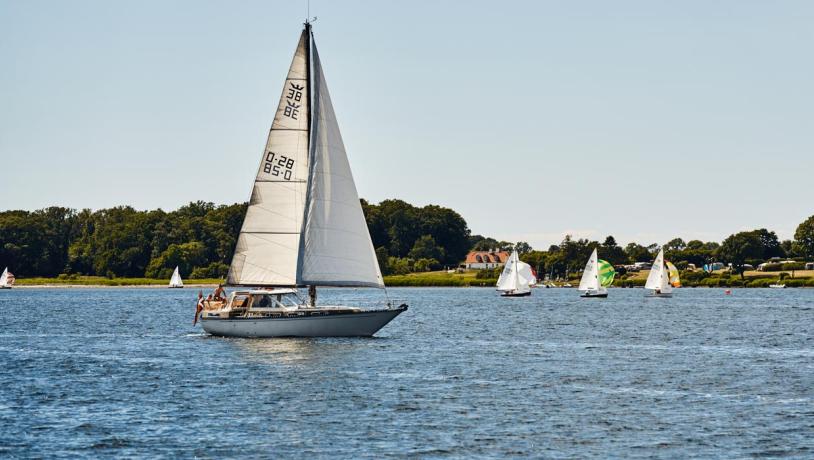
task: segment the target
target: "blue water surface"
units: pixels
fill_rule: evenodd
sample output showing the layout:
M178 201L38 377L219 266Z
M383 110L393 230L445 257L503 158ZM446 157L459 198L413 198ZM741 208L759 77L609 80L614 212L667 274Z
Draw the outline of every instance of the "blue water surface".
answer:
M680 289L672 299L646 299L642 289L612 289L608 299L580 299L573 289L536 289L530 298L501 298L490 288L391 288L389 296L406 300L411 308L370 339L227 339L211 337L191 326L196 289L19 289L0 291L0 311L4 316L0 337L0 457L147 457L154 458L295 457L384 458L388 457L691 458L814 457L814 289L737 289L729 296L720 289ZM321 301L363 303L382 298L379 290L321 290Z

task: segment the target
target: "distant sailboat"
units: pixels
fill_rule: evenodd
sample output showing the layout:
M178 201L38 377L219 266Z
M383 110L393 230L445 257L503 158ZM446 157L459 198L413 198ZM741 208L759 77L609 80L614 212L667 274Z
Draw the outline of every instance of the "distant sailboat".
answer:
M595 248L585 266L578 290L585 292L580 297L588 297L606 298L608 295L607 287L611 285L615 276L615 271L612 265L606 261L598 259L598 254Z
M673 288L677 288L681 287L680 277L679 275L679 271L675 265L670 262L665 260L665 264L667 268L669 282Z
M306 22L294 55L260 163L227 278L227 285L245 287L232 293L225 302L202 300L202 328L210 334L241 337L320 336L371 336L406 309L407 305L370 310L347 306L316 306L316 286L367 287L384 288L383 280L357 192L311 29L311 24ZM298 287L308 287L309 299L299 297Z
M179 268L177 265L173 273L168 287L171 288L183 288L184 286L179 272Z
M10 272L9 272L7 266L0 276L0 289L11 289L15 281L14 275Z
M531 295L531 285L536 283L536 279L533 274L531 266L520 260L516 251L510 255L498 280L497 285L497 290L502 292L501 296L510 297L518 297Z
M663 249L661 249L658 254L652 266L644 288L653 290L651 297L672 297L672 293L673 287L670 282L670 277L669 270L665 263L664 258Z

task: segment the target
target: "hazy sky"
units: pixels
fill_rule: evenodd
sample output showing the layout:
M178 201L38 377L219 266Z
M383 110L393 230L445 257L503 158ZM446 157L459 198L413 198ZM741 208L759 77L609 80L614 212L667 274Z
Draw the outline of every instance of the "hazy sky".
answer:
M814 1L579 1L311 1L316 38L360 195L373 202L397 197L418 205L433 203L451 207L464 215L473 232L545 248L568 233L600 239L611 233L620 242L663 242L676 236L718 240L737 230L766 227L789 239L798 223L814 213L811 176L814 166ZM97 208L128 204L140 209L173 209L194 199L230 203L246 201L303 21L306 1L0 1L0 209L38 209L50 205Z

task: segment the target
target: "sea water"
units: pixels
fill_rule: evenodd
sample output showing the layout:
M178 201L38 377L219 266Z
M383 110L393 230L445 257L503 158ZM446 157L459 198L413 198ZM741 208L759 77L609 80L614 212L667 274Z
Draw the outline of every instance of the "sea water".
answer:
M338 457L349 458L418 457L667 458L814 457L814 289L735 289L729 296L721 289L679 289L671 299L645 298L643 289L612 289L608 299L582 299L574 289L535 289L529 298L502 298L490 288L410 288L389 290L390 297L406 301L411 308L371 338L275 339L227 339L208 336L192 326L196 289L22 289L0 292L0 457L205 457ZM377 290L321 289L320 301L365 304L384 296Z

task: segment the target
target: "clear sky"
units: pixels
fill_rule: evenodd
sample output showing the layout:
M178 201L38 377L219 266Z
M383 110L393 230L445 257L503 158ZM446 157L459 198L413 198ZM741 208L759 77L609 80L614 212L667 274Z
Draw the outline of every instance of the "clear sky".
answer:
M397 197L418 205L433 203L451 207L465 216L473 232L544 248L567 233L599 239L611 233L620 242L663 242L676 236L718 241L734 231L766 227L789 239L798 223L813 214L814 120L814 1L549 1L311 1L316 38L360 195L373 202ZM173 209L194 199L230 203L246 201L305 13L305 1L0 1L0 209L36 209L51 205L95 209L128 203L139 209Z

